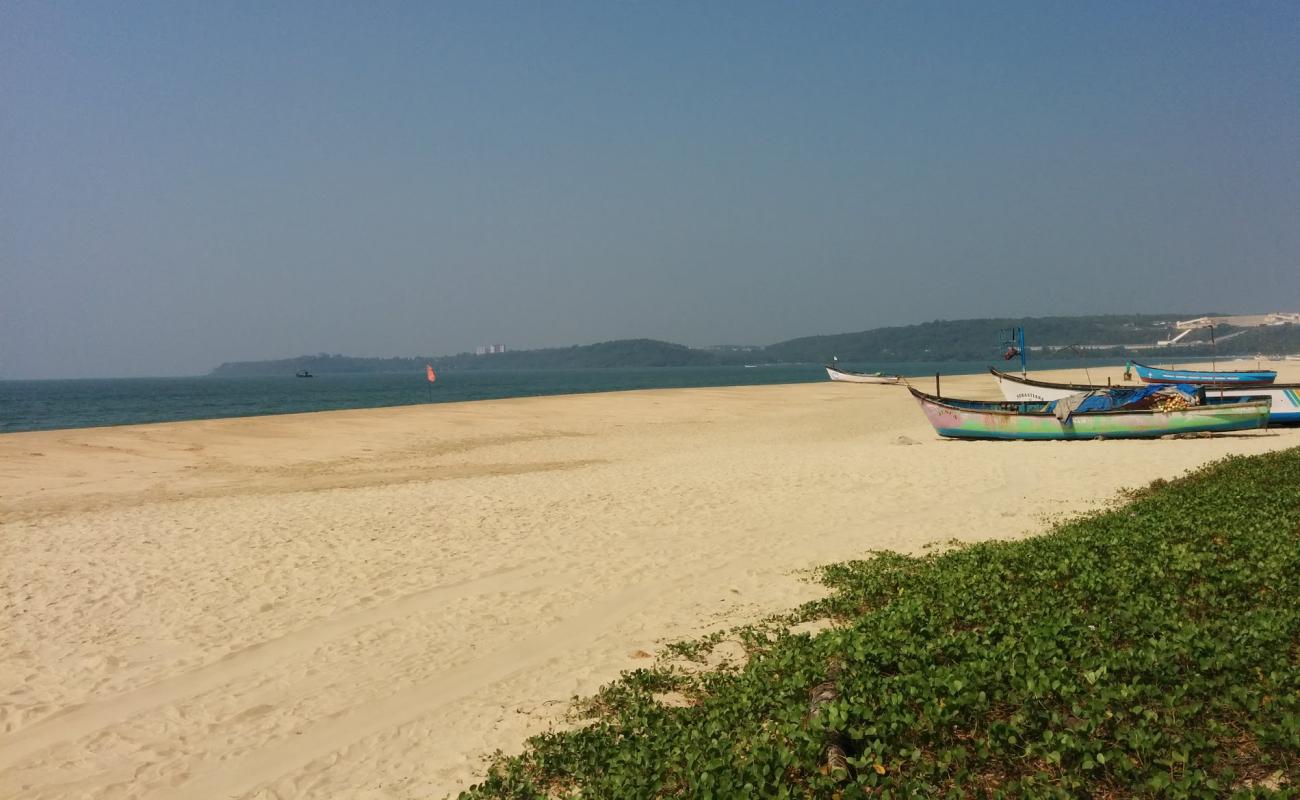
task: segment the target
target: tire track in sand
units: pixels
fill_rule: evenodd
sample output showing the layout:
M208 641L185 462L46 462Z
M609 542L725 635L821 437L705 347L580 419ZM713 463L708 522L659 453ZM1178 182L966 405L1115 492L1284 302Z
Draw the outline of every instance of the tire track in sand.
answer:
M630 607L638 605L653 593L654 584L641 583L603 600L577 615L549 629L495 653L440 674L435 681L418 684L378 701L369 701L309 725L300 735L263 747L245 758L208 764L188 781L176 785L158 786L143 795L144 800L239 797L365 737L400 726L436 709L545 661L558 652L568 649L574 640L590 638L591 631L623 616Z
M420 613L450 600L487 592L519 592L554 584L555 577L520 578L525 565L491 573L466 581L438 586L412 593L376 607L332 617L310 627L246 647L192 670L107 699L76 705L0 738L0 772L6 771L29 756L49 747L81 738L155 708L209 691L238 678L273 666L297 653L312 651L324 643L363 628L397 617Z

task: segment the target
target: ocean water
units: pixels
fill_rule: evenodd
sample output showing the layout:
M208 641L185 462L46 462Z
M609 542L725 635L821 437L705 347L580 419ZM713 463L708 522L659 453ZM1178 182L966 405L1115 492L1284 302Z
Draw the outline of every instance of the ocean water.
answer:
M828 380L823 367L813 364L771 366L627 368L566 370L442 371L431 388L423 373L320 375L314 378L276 377L223 378L205 377L0 381L0 433L318 411L638 389L800 383ZM845 369L886 372L931 378L936 371L952 375L986 371L988 362L930 362L875 364L840 362ZM1035 370L1123 363L1112 360L1043 361L1034 364Z

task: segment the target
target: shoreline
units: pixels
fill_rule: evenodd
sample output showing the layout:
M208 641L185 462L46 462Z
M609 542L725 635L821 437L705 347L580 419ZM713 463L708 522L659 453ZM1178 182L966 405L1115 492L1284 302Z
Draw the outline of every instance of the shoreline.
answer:
M136 378L59 379L52 384L89 385L127 383L172 385L193 391L188 408L194 409L215 404L226 408L206 416L194 416L179 406L159 414L151 393L116 398L113 409L101 408L98 414L106 422L80 422L81 408L101 403L97 395L83 391L81 395L24 397L22 392L11 392L9 411L26 423L0 419L0 427L20 426L0 431L0 435L41 430L65 430L282 415L343 410L392 408L460 402L661 389L816 383L827 379L821 364L760 365L755 373L740 367L623 367L573 369L473 370L444 373L431 399L426 399L424 373L325 373L305 385L288 376ZM981 374L986 367L984 361L927 362L956 368L951 376ZM510 381L526 375L538 381L524 394ZM32 421L35 416L57 419L79 418L74 424L51 427L44 420ZM241 395L240 391L222 391L232 386L261 387L265 395ZM312 391L341 384L352 384L334 395ZM898 362L898 366L914 373L921 362ZM14 381L32 395L31 385L42 381ZM1099 359L1104 367L1120 363L1110 359ZM847 367L862 366L868 362L844 362ZM930 371L915 376L917 380L928 379ZM53 409L36 404L54 403ZM285 394L287 387L298 387Z
M390 395L377 402L343 399L347 395L260 398L270 403L252 411L234 411L234 407L253 398L241 398L238 394L197 395L191 398L196 407L215 400L232 406L223 413L192 417L183 411L158 417L131 406L131 402L149 405L148 395L125 401L127 406L113 411L99 410L100 417L119 418L117 421L65 425L52 427L42 422L14 422L6 419L1 426L16 426L14 429L0 430L0 439L16 433L65 431L348 411L400 408L528 397L567 397L573 395L683 388L725 388L725 387L794 385L825 380L822 364L759 365L761 369L788 372L803 369L806 372L800 380L683 383L678 385L616 385L577 389L573 385L555 390L554 386L521 394L484 384L475 388L460 386L451 391L459 391L463 395L444 399L409 399L392 403L394 394L420 394L414 387L424 387L423 377L405 373L327 373L320 376L325 384L332 380L403 380L402 384L391 384L376 393ZM742 371L741 367L616 367L587 369L464 370L449 379L444 376L444 385L437 390L441 395L447 391L445 380L455 380L465 375L519 376L525 373L553 377L557 375L585 375L616 373L653 374L660 368L678 374L694 370L701 374L720 369ZM30 419L35 412L65 418L73 412L44 410L43 412L24 411L24 404L59 403L74 406L81 402L99 403L96 397L23 397L20 395L9 396L10 410L19 420ZM142 382L175 382L182 385L201 383L212 376L62 379L0 381L0 388L7 382L12 384ZM988 367L1014 367L1014 362L991 365L984 361L895 362L915 373L915 366L957 366L958 372L937 372L950 378L984 374ZM1052 360L1054 363L1031 374L1046 375L1056 372L1116 369L1126 362L1116 359L1080 359L1102 363L1071 364L1073 360ZM288 376L246 376L214 379L218 382L256 382L287 380ZM889 364L843 361L847 369L880 368L889 373ZM1246 365L1255 359L1224 359L1218 366ZM903 375L918 383L931 380L934 373ZM1210 369L1211 362L1187 362L1184 368ZM267 410L277 404L287 404L287 410Z
M499 748L517 752L525 737L559 723L570 696L588 694L673 641L780 612L820 593L800 571L886 548L914 552L931 542L1032 536L1053 519L1109 504L1118 492L1229 454L1263 452L1300 444L1300 428L1170 442L954 442L939 440L905 390L826 383L640 390L18 433L0 438L0 575L6 590L0 657L8 693L0 699L0 794L46 797L440 796L463 788L482 772L481 757ZM946 377L944 391L993 398L998 390L986 374ZM1090 368L1101 382L1123 368Z

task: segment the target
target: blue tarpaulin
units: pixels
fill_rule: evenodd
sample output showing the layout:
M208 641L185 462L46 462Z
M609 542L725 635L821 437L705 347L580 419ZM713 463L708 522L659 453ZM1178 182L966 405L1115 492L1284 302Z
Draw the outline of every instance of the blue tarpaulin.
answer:
M1047 409L1063 420L1077 413L1112 411L1130 408L1149 408L1155 401L1157 396L1181 395L1191 406L1200 403L1200 387L1190 384L1165 384L1130 388L1108 388L1075 395L1052 402Z
M1183 395L1189 403L1196 404L1198 387L1190 384L1172 384L1147 386L1130 389L1112 389L1089 393L1085 401L1075 408L1075 413L1115 410L1138 405L1159 393L1170 394L1176 392Z

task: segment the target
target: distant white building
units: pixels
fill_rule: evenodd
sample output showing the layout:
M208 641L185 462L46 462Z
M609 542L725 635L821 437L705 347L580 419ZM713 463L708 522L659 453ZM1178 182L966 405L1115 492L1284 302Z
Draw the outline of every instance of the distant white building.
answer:
M507 349L504 344L492 344L490 345L481 345L476 347L476 355L483 355L490 354L505 353Z

